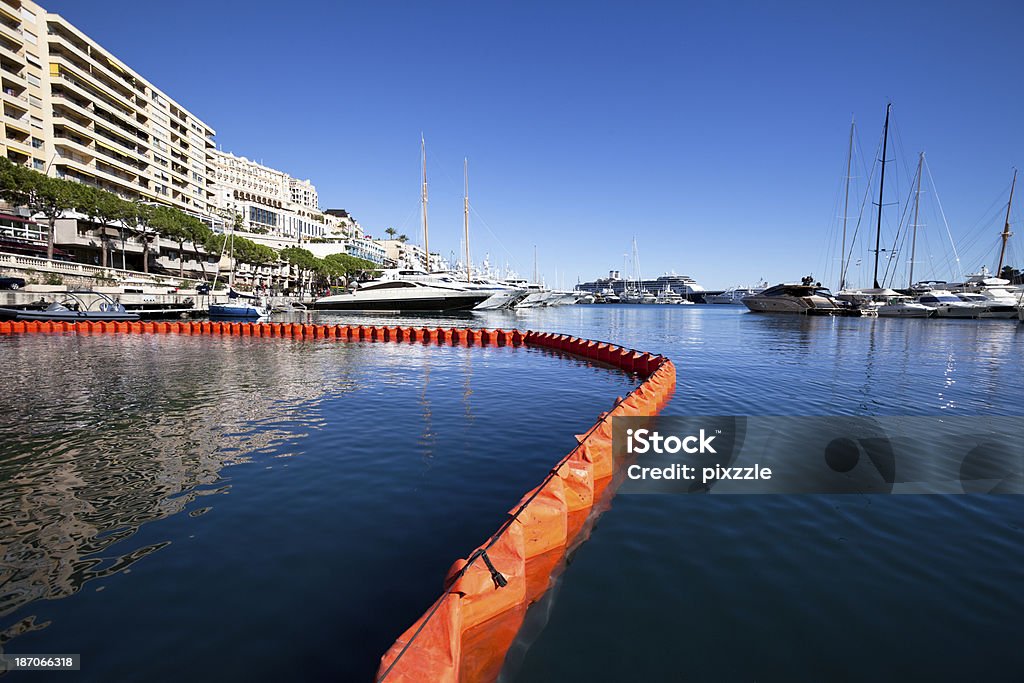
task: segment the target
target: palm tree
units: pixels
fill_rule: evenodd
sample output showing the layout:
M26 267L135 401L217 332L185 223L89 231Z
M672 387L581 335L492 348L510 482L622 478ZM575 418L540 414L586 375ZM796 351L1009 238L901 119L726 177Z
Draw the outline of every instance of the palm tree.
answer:
M397 235L397 231L394 227L390 227L385 230L385 232L392 240L395 239L396 233Z

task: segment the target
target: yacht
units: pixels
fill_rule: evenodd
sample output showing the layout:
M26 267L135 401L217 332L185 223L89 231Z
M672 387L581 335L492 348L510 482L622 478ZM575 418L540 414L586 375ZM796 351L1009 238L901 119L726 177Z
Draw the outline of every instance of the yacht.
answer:
M876 308L876 312L878 316L887 317L907 317L926 318L932 316L935 309L914 300L913 297L902 295L891 296L883 303Z
M976 307L976 318L1002 318L1006 319L1018 317L1018 306L1013 299L1003 300L994 299L980 293L959 293L954 295L959 299Z
M742 299L746 297L761 293L767 288L767 282L757 287L734 287L718 294L710 294L705 297L706 303L711 304L734 305L743 305Z
M495 290L472 286L472 283L460 283L445 274L433 275L414 270L396 271L385 270L379 280L357 283L353 291L321 298L312 303L313 310L377 310L400 311L444 311L469 310L489 299L495 294Z
M658 292L655 303L660 304L679 304L686 301L679 293L667 286Z
M974 318L979 317L980 309L976 303L962 300L948 290L940 289L934 289L924 293L919 297L918 302L935 310L935 315L939 317L962 318Z
M756 312L767 312L826 315L843 313L845 309L838 304L828 289L808 282L806 277L802 283L784 283L767 288L762 292L745 297L741 301L750 310Z

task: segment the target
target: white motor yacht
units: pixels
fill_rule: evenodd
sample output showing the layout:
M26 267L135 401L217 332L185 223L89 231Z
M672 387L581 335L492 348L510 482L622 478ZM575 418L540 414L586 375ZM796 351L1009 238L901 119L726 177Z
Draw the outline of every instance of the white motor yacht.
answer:
M976 318L1001 318L1006 319L1018 317L1018 306L1013 299L1004 300L994 299L980 293L969 293L965 292L954 295L962 301L975 305L977 309Z
M664 289L660 290L657 295L655 304L681 304L684 300L682 295L672 289L667 284Z
M905 317L926 318L933 315L935 309L914 300L913 297L900 295L890 297L883 303L876 308L877 315L884 317Z
M755 287L738 286L717 294L705 295L705 301L709 304L732 305L743 305L743 298L761 293L767 288L766 284Z
M976 303L963 301L948 290L934 289L923 294L918 298L919 303L934 309L936 317L963 318L973 318L980 317L981 309Z
M401 311L451 311L472 309L495 294L495 290L472 287L472 283L459 283L448 277L437 277L416 271L385 271L381 279L357 284L353 291L321 298L313 302L312 308L316 310L378 310Z

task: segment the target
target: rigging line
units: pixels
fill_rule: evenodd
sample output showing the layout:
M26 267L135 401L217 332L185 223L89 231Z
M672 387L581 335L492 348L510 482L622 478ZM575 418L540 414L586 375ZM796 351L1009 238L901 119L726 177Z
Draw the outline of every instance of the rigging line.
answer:
M522 267L510 250L506 247L491 228L487 222L479 212L475 208L472 202L470 202L470 207L471 213L479 219L481 223L494 240L498 243L499 247L504 251L506 256L510 258L518 273L522 271Z
M890 276L890 265L892 268L892 278L890 282L895 278L897 268L893 258L898 254L902 252L909 230L903 230L904 220L907 220L907 226L909 229L909 209L911 202L909 198L904 204L903 216L901 216L898 224L896 236L893 241L892 249L887 260L885 272L883 276L883 287L886 278ZM911 183L911 197L913 194L913 183ZM899 248L897 250L897 244L899 244Z
M952 237L951 231L942 206L927 158L924 163L925 167L928 171L928 175L937 204L950 241L950 244L953 250L956 267L956 273L961 281L963 278L963 273L961 268L960 259L955 243Z
M847 279L849 272L849 265L852 260L857 244L856 240L862 220L866 200L871 191L871 177L874 167L874 161L870 170L865 163L867 158L863 150L863 141L859 129L855 127L854 132L855 147L857 151L857 160L866 183L865 198L858 211L858 219L851 236L849 254L842 255L841 268L843 279Z
M971 226L967 232L972 232L979 227L979 224L986 223L984 227L988 228L987 221L994 221L996 217L1001 217L1007 202L1005 199L1009 191L1010 183L1007 183L1002 189L999 194L995 196L991 203Z
M875 169L878 163L877 159L878 155L877 153L883 144L880 136L878 143L878 147L874 156L875 160L872 164L870 171L865 176L867 180L865 191L858 214L858 219L854 229L851 241L850 255L844 266L844 274L848 273L849 264L853 257L854 249L853 245L856 244L856 239L864 217L864 210L872 193L872 180Z

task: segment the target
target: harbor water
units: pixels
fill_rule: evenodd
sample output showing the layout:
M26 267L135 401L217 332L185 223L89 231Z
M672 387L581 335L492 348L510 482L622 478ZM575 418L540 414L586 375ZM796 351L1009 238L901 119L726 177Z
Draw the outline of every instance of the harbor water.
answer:
M40 334L0 337L0 380L6 388L0 431L0 642L5 653L81 653L79 680L372 680L380 655L438 596L446 569L497 529L506 511L572 447L576 435L636 382L618 371L538 350L241 338ZM619 495L566 570L529 636L515 648L503 678L508 681L623 680L1016 680L1024 666L1019 644L1024 638L1024 500L1014 496L785 496ZM1024 328L1012 321L827 318L752 314L731 306L570 306L456 316L302 314L319 322L536 329L607 341L667 355L678 367L677 393L664 413L683 415L1017 415L1024 386ZM45 674L19 673L8 678L45 680Z

